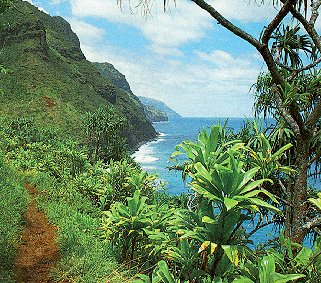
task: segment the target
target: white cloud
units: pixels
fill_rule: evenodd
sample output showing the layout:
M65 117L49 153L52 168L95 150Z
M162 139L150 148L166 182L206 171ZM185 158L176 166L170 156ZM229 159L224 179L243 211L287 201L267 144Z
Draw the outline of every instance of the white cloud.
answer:
M55 5L57 5L67 1L68 0L49 0L50 4Z
M244 116L242 115L251 116L251 111L253 104L253 97L248 93L251 86L255 81L259 70L256 60L249 56L248 59L236 57L222 50L215 50L209 53L201 52L195 52L195 56L194 60L189 62L173 61L159 57L149 57L143 56L139 57L134 54L126 54L126 56L119 50L110 46L105 46L99 50L94 46L82 46L84 53L89 60L103 62L107 61L111 63L125 75L131 86L131 88L135 94L159 99L180 113L186 116Z
M233 20L238 20L242 22L261 22L265 20L271 20L278 10L270 3L273 1L268 1L264 4L258 3L260 1L248 0L212 0L208 2L210 3L223 15L227 18Z
M232 66L237 66L240 68L247 68L251 65L248 59L243 59L240 57L234 57L230 54L222 50L215 50L210 53L201 52L199 51L195 51L195 54L201 59L212 63L216 65L217 67L222 68L226 68Z
M87 44L91 43L92 44L95 42L101 41L106 33L105 30L92 25L80 20L76 18L67 18L67 20L70 24L73 30L78 36L83 44Z
M25 0L28 2L33 5L37 7L38 9L39 10L47 14L50 14L42 7L38 6L34 3L33 2L32 0Z
M179 55L178 48L183 44L202 39L206 34L208 30L213 29L215 22L211 16L191 1L177 1L176 6L172 5L167 13L163 13L163 1L151 1L150 13L147 19L143 16L142 8L135 8L139 0L122 0L122 7L118 6L116 0L70 0L73 15L80 18L89 16L104 18L111 22L124 24L132 26L139 30L150 42L150 49L161 55ZM244 23L253 22L260 22L271 19L277 12L269 0L266 4L258 4L259 1L249 0L209 0L208 2L226 17L231 20L236 20ZM171 47L174 51L170 52Z
M200 9L195 9L195 4L191 2L178 2L176 8L173 7L167 14L162 11L161 5L152 7L151 16L147 19L142 16L139 9L134 11L124 4L130 1L123 1L124 5L121 10L116 4L116 1L96 0L71 0L72 12L74 16L81 17L92 16L104 18L111 22L125 24L133 26L140 31L151 42L150 49L162 55L171 53L168 49L173 48L175 54L178 55L177 48L181 45L191 41L195 41L200 39L205 35L207 30L212 28L212 20L205 12Z

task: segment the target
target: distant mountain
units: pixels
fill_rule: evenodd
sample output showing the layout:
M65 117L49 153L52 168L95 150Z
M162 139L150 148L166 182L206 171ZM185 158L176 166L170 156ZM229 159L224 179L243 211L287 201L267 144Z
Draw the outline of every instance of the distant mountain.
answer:
M142 104L140 100L133 93L130 88L130 86L125 76L116 69L112 64L104 62L105 63L99 63L97 62L93 64L98 68L98 69L103 77L107 78L116 86L126 92L139 104L147 119L151 122L156 122L167 121L168 119L167 115L163 112L150 105L147 106Z
M145 114L147 118L150 122L164 122L168 121L168 117L166 113L157 109L153 106L149 105L143 105Z
M108 63L94 63L99 70L101 75L111 80L114 85L123 90L136 99L140 103L143 110L147 118L151 122L159 122L168 121L168 116L165 112L155 107L156 103L158 106L161 102L153 99L154 103L148 103L144 104L134 95L130 88L130 86L126 79L126 77L115 68L112 64ZM164 103L161 108L167 107Z
M157 110L161 112L165 113L168 118L174 118L181 117L179 114L170 108L163 102L155 99L139 96L138 97L144 106L152 107Z

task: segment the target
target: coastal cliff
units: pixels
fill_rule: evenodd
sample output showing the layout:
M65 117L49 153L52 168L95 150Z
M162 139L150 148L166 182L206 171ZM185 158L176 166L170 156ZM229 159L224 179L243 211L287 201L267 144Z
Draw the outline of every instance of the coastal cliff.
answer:
M101 75L96 65L88 61L81 50L78 37L72 30L69 23L60 17L53 17L39 10L31 4L24 1L15 1L15 8L9 10L0 17L0 45L2 49L0 56L0 63L11 70L15 75L5 74L0 74L1 96L0 116L5 117L32 117L36 123L50 125L58 129L63 133L77 137L81 140L84 136L84 132L81 117L85 113L96 109L102 106L110 107L125 117L128 123L124 132L129 144L133 148L142 142L150 140L156 136L156 132L146 117L140 101L130 92L107 76Z

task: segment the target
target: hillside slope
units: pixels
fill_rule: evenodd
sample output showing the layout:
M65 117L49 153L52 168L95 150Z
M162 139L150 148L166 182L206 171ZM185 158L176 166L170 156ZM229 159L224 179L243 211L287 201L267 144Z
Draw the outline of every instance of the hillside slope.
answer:
M155 99L139 96L139 98L143 105L149 106L153 107L158 110L165 113L169 118L176 118L181 117L179 114L172 109L167 106L164 102Z
M70 24L60 17L52 17L40 11L35 7L24 1L16 1L15 8L0 16L0 46L3 47L0 56L0 64L11 68L14 74L0 74L1 101L0 116L17 117L31 117L35 118L36 123L50 125L59 129L64 134L68 134L81 139L85 135L82 128L81 115L87 111L91 111L101 106L112 106L129 120L126 132L130 145L134 148L137 144L155 137L156 132L145 116L141 104L137 98L115 85L111 80L101 76L94 64L86 60L81 50L78 37L71 29Z
M133 99L138 103L140 103L143 110L147 118L150 122L156 122L167 121L168 119L166 113L156 108L151 105L146 105L142 104L140 100L135 96L131 90L130 86L125 76L116 69L112 64L108 63L100 63L96 62L95 65L99 70L102 76L103 76L111 80L114 85L127 92L129 96Z

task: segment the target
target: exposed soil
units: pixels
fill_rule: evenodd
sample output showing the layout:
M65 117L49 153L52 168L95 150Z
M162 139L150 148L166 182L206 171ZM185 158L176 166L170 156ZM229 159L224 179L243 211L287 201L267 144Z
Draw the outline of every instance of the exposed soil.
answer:
M47 107L51 108L55 106L56 106L56 102L51 98L47 96L44 96L42 97L45 102Z
M25 226L22 237L22 242L18 250L18 254L15 263L16 283L42 283L51 282L49 276L51 267L56 263L59 258L59 251L55 241L56 232L54 226L48 223L48 220L44 214L36 208L35 201L35 197L36 191L35 187L25 182L25 187L32 196L32 201L25 215Z

